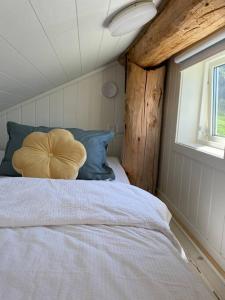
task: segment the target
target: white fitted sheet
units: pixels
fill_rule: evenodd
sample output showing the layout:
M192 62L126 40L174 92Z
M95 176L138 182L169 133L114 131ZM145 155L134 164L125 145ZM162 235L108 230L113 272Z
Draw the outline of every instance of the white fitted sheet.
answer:
M109 165L113 170L115 175L115 181L119 181L120 182L129 184L129 180L118 158L116 157L109 157L108 156L107 161ZM4 156L5 152L5 151L0 150L0 164Z
M108 156L107 161L109 165L113 170L115 175L115 181L119 181L120 182L129 184L130 183L128 178L118 158L116 157L109 157Z

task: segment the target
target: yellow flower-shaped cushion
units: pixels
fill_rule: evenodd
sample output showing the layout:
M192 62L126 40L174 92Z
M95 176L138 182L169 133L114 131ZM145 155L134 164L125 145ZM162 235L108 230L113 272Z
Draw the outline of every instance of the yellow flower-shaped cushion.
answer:
M69 131L62 129L54 129L49 132L50 133L34 132L28 135L24 140L21 148L14 152L12 163L15 170L20 174L25 177L49 178L58 179L73 179L77 177L79 169L84 163L86 159L86 151L83 144L75 140L73 135Z

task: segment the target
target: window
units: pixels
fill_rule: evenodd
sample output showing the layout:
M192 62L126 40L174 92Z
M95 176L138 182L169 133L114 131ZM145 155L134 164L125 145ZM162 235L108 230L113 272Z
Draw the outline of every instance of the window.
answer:
M202 146L215 149L211 152L215 153L217 149L222 151L219 156L224 152L225 142L225 50L224 52L188 67L181 71L181 79L179 101L176 138L176 143L186 145L189 147L198 148Z
M200 141L205 143L209 145L220 149L224 149L225 143L225 55L218 58L210 60L205 62L205 66L204 71L208 76L207 80L203 84L203 89L208 92L203 93L202 100L202 110L205 105L208 112L207 120L202 119L205 124L203 127L208 128L206 136L202 140L200 137ZM207 88L207 84L208 86L208 91Z
M212 136L221 138L225 138L225 64L224 64L213 67L212 76Z

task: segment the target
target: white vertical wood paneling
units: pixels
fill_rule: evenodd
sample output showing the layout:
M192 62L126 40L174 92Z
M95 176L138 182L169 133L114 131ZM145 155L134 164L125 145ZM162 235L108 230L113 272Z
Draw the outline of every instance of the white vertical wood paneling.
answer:
M7 141L6 124L8 120L30 125L58 127L76 127L86 129L99 129L106 130L110 129L115 130L116 136L114 141L110 147L110 153L119 156L121 149L123 134L123 120L124 98L124 68L117 63L108 66L77 80L71 82L37 97L27 101L0 113L0 149L4 149ZM118 93L116 97L112 99L105 98L101 92L103 83L107 81L112 81L116 83L118 87Z
M15 122L21 123L19 122L21 122L21 110L19 109L12 109L6 113L7 120L8 119L9 119Z
M184 156L183 159L183 163L182 172L181 177L182 175L181 182L181 186L180 205L180 209L183 214L187 217L188 217L189 208L190 202L189 204L190 189L190 185L191 177L190 179L191 173L191 160L188 158Z
M209 224L209 233L208 237L210 242L214 248L218 251L222 250L221 249L221 237L223 237L223 231L225 212L225 174L219 171L215 173L214 182L212 189L212 205L210 213Z
M183 159L184 159L182 155L175 153L175 163L174 172L173 177L174 175L174 181L175 185L172 187L176 196L174 198L174 203L176 203L176 206L179 207L180 207L181 197L181 187L182 181L183 163Z
M50 108L49 106L50 112L50 122L49 120L50 127L54 127L59 126L57 127L62 127L64 126L63 121L63 107L64 107L63 103L63 99L64 93L63 95L63 90L60 90L52 94L50 94L49 98L50 104L49 102Z
M88 113L89 123L91 128L102 129L102 116L103 112L102 105L102 97L103 97L101 93L102 77L102 73L98 73L100 74L96 74L96 75L90 83L91 84L91 88L89 98L89 106L88 104L89 110L89 115ZM116 99L113 100L116 101Z
M114 130L115 124L114 125L115 115L115 106L112 100L103 96L102 99L102 110L108 112L107 114L103 114L103 120L105 128L107 128L111 130ZM109 70L106 69L103 73L103 84L109 81L110 79L111 74L110 74ZM113 75L113 82L115 78Z
M197 209L199 200L200 188L201 181L202 167L197 161L193 161L192 159L191 163L191 167L190 186L189 205L189 213L188 217L192 224L196 225L197 219Z
M197 227L201 233L205 236L207 236L208 228L208 221L210 210L211 192L212 186L213 170L207 166L203 166L202 169L202 173L200 187L200 192L198 205L197 210Z
M224 216L223 229L222 239L221 252L219 253L221 253L224 259L225 259L225 218Z
M8 139L6 126L7 124L7 122L6 113L2 113L0 119L0 149L5 149L6 144Z
M50 107L49 96L46 96L36 101L36 124L40 124L44 126L49 126L50 124Z
M172 152L170 158L170 167L168 173L167 189L166 189L168 197L174 201L175 198L176 200L176 195L175 191L174 186L176 186L175 177L175 165L176 161L175 158L175 154L176 153Z
M79 122L78 121L79 113L78 94L78 86L76 85L71 85L69 86L64 88L63 91L63 126L66 127L72 127L73 123L75 126L76 127L78 127Z
M21 122L24 124L29 124L33 126L35 126L36 122L36 109L35 102L27 102L29 103L22 104L21 107Z
M180 145L175 144L176 127L179 93L179 69L171 59L167 80L167 87L165 99L162 141L162 148L160 162L159 184L158 191L161 196L179 216L179 217L188 228L199 240L208 251L225 270L225 165L223 160L196 151Z
M90 121L89 116L93 113L89 104L91 101L92 94L91 93L93 89L93 81L90 81L89 78L86 78L80 83L78 89L79 101L78 108L79 112L79 116L78 121L79 119L79 127L86 129L89 127ZM99 100L97 97L96 102L100 101ZM85 87L89 86L89 88L88 89Z

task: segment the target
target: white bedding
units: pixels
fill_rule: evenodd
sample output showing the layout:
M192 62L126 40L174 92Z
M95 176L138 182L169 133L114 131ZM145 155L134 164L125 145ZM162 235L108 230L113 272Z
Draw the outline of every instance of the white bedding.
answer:
M115 181L118 181L124 183L130 183L128 178L118 158L116 157L107 157L107 162L112 169L113 169L115 176Z
M125 183L129 183L129 180L121 164L120 163L119 159L116 157L107 157L107 162L112 169L113 169L115 176L115 181L117 181ZM5 153L5 151L1 150L0 150L0 165Z
M91 299L102 300L155 300L159 299L166 300L181 300L212 299L208 291L197 276L190 270L188 265L181 257L181 248L168 227L170 215L165 205L159 200L148 193L130 185L117 182L73 181L15 178L1 178L0 184L0 299L8 300L65 299L87 300Z

